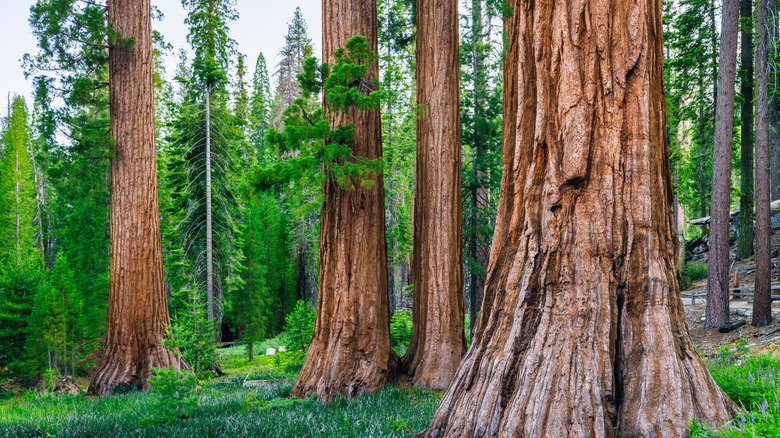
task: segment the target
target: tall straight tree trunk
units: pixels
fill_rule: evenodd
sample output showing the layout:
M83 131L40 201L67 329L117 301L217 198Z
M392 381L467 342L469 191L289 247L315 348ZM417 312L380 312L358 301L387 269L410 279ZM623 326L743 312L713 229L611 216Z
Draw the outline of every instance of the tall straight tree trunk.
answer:
M108 0L109 23L118 34L109 51L110 133L115 142L111 166L110 221L110 271L108 320L104 353L90 384L89 392L93 394L109 394L118 385L147 389L153 367L170 367L176 359L161 343L169 322L164 285L157 187L153 85L153 72L150 0Z
M741 92L743 99L741 106L741 163L739 235L737 245L737 258L746 259L753 255L754 227L754 220L753 139L753 37L752 0L740 0L741 36L741 57L742 69Z
M630 2L587 0L580 3L564 0L530 3L511 0L512 13L506 22L503 176L496 231L494 237L483 304L474 341L428 429L421 435L435 437L527 436L532 437L684 437L693 418L717 426L727 422L734 407L712 379L689 338L676 270L677 249L668 150L665 146L661 0Z
M706 310L705 328L723 327L729 320L729 257L730 250L729 237L732 147L736 69L737 37L739 30L739 2L735 0L723 0L721 30L721 42L718 66L718 90L716 104L711 213L711 221L708 266L708 296Z
M756 274L752 324L756 326L766 325L772 320L771 309L771 256L770 187L769 136L769 117L770 105L768 85L769 33L770 23L775 23L774 19L768 20L776 14L775 0L758 0L757 5L757 18L756 22L757 36L756 60L757 78L756 155Z
M205 93L206 127L205 175L206 195L206 264L207 278L206 282L207 294L207 317L208 321L214 321L215 315L213 263L213 235L212 202L212 186L211 121L211 109L210 91L207 86ZM218 323L215 325L219 331Z
M307 397L315 392L320 400L327 401L337 396L352 397L362 393L377 391L385 385L394 370L396 359L391 350L389 332L389 309L387 287L387 252L385 240L384 187L383 177L380 173L370 189L359 185L353 189L345 189L331 178L324 181L320 249L320 278L314 336L301 372L292 390L294 396ZM323 59L333 64L335 51L356 35L365 36L373 51L377 53L377 13L375 0L323 0ZM354 155L374 159L382 156L380 113L378 109L364 110L353 108L346 113L334 114L334 126L353 124L356 136L350 144ZM365 81L374 82L378 79L378 61L369 66Z
M464 321L461 181L461 139L459 93L459 67L458 0L417 0L417 102L422 111L417 120L417 153L412 270L414 288L413 311L413 333L408 352L402 361L415 386L442 390L447 388L465 352Z

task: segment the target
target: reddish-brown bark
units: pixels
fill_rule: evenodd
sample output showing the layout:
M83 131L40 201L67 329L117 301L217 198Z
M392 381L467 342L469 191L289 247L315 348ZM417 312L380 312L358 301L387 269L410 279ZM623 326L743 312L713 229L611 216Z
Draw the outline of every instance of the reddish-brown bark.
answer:
M416 189L414 209L414 242L412 268L414 289L413 312L413 334L408 353L401 362L416 386L442 390L447 388L465 352L462 241L460 124L459 96L458 0L417 0L417 101L420 111L417 122L417 146Z
M153 367L168 367L174 363L174 357L161 343L169 320L164 287L157 187L153 86L153 73L150 0L108 0L108 21L119 36L109 51L110 93L110 133L115 142L111 164L109 309L104 353L90 384L89 392L93 394L110 394L117 385L146 389Z
M721 327L729 322L729 261L730 247L729 238L731 179L731 168L736 70L737 36L739 32L739 0L723 0L721 28L721 42L718 66L718 78L716 102L711 213L708 268L708 293L705 328Z
M351 397L366 392L373 392L384 386L394 369L396 359L391 350L389 334L389 302L387 286L387 252L385 240L384 183L380 173L370 189L357 184L355 189L346 189L330 178L323 184L323 197L320 251L320 278L314 337L301 372L292 390L293 395L303 398L315 393L320 400L327 401L337 396ZM375 0L323 0L323 53L325 62L332 63L334 52L355 35L366 36L373 51L377 53L377 13ZM374 159L382 156L380 113L378 109L360 110L354 108L345 113L334 113L334 126L355 125L355 136L351 144L354 155ZM378 62L373 62L365 80L374 82L378 76Z
M542 437L685 436L692 419L719 426L728 420L734 407L712 379L689 338L676 272L677 238L674 225L669 158L665 143L661 8L660 0L611 1L603 0L533 2L511 1L512 14L506 21L507 48L505 65L504 166L500 203L483 304L474 341L428 429L421 435L443 437L522 436Z
M756 124L756 238L755 246L756 252L756 275L752 322L753 326L760 326L767 325L772 319L771 308L771 227L770 194L769 121L770 104L768 84L769 64L769 31L771 27L769 17L774 16L775 6L775 0L758 0L757 5L756 27L757 31L756 64L756 88L757 94L756 105L757 109Z

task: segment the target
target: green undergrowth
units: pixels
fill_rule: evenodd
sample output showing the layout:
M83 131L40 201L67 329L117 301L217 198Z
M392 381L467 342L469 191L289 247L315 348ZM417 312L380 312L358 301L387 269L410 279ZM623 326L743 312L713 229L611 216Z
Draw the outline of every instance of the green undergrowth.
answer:
M736 352L722 351L717 355L708 359L708 364L714 380L739 407L741 411L734 419L717 431L713 431L696 423L692 424L691 438L780 437L780 357L769 354L749 355L744 343L737 346Z
M178 377L173 373L158 373L157 382L159 387L145 393L136 392L106 397L68 396L56 397L46 393L29 392L20 397L0 401L0 437L125 437L261 436L265 437L404 437L420 431L428 424L441 398L441 393L389 386L378 393L349 400L339 399L325 405L312 399L296 399L289 396L293 383L302 363L303 353L290 352L269 356L258 356L249 363L243 346L219 351L223 369L229 374L224 378L201 382L197 389L192 388L187 378ZM246 380L260 380L257 386L244 386Z

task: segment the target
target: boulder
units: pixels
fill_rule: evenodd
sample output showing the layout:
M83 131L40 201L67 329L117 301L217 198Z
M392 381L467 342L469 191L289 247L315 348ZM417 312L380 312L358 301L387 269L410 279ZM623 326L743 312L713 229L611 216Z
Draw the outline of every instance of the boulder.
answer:
M286 346L280 346L278 347L278 351L279 353L286 352L287 352Z
M273 348L268 348L265 354L268 355L275 355L277 352L277 350Z
M77 386L71 376L64 376L55 384L52 393L56 395L78 395L82 394L82 390Z

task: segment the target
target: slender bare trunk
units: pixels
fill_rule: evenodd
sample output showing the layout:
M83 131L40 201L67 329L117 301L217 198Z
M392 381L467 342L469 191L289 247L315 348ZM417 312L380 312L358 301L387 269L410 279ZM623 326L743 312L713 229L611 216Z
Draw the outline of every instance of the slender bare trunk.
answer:
M705 328L721 327L729 322L729 268L730 248L729 237L732 147L736 69L737 38L739 30L739 2L735 0L723 0L720 55L718 65L718 90L716 104L711 212L708 269L708 293Z
M664 145L665 115L663 90L661 2L555 1L530 3L511 0L512 14L506 21L508 47L505 60L504 141L502 190L483 304L475 339L424 437L526 436L537 437L685 436L693 418L718 427L729 419L734 407L712 379L689 338L676 270L677 249L668 150Z
M215 317L215 309L213 285L213 230L212 207L212 191L211 134L210 91L207 87L205 91L206 131L206 149L205 153L206 181L206 263L207 279L206 283L207 293L207 317L209 321L213 321Z
M771 268L770 177L769 146L769 117L770 105L768 85L769 34L770 23L775 21L768 18L775 15L775 0L758 0L757 5L757 18L756 22L757 36L756 58L757 80L757 95L756 106L757 110L756 127L756 267L755 294L754 298L752 324L756 326L766 325L772 320L771 309Z

